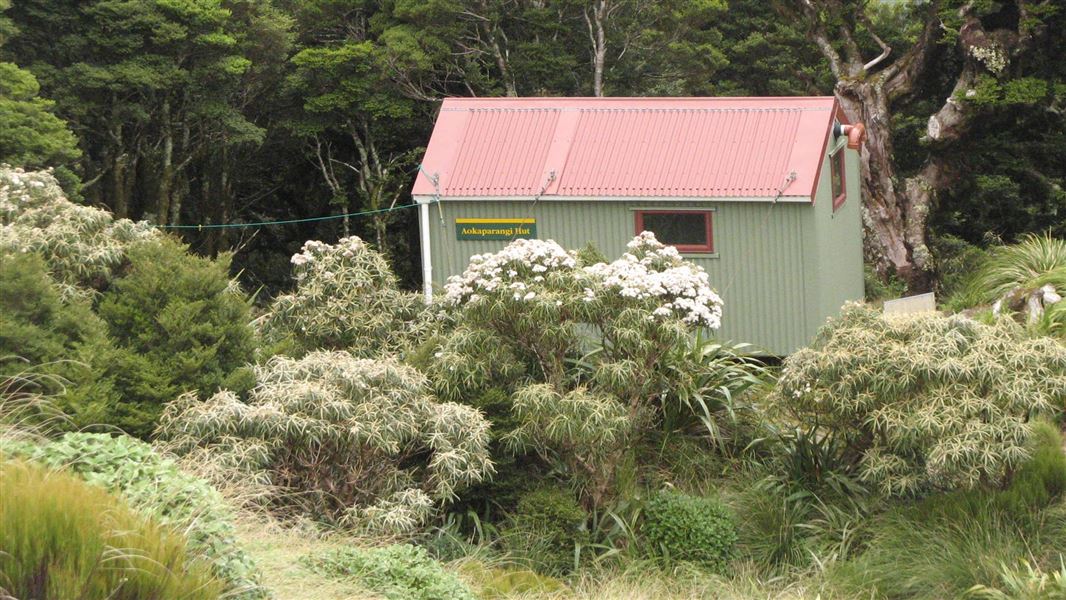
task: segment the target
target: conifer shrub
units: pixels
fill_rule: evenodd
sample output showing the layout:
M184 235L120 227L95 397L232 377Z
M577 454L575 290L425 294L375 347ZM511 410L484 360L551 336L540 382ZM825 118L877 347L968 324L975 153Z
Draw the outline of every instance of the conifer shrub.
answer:
M168 406L159 430L181 453L204 447L245 477L254 477L299 494L299 501L317 515L348 519L376 530L407 532L422 524L436 506L455 497L459 490L492 474L493 468L488 451L489 424L477 410L463 405L435 401L421 372L392 360L361 359L342 351L319 351L297 359L278 355L254 369L257 383L244 402L225 389L202 402L190 393Z
M650 554L669 562L691 562L718 573L726 572L729 562L735 554L737 535L735 526L725 507L717 499L687 495L676 491L666 490L654 494L646 503L644 509L644 521L640 530L645 546Z
M212 575L208 566L193 559L179 533L136 514L104 490L87 484L70 475L15 461L0 462L0 581L5 592L15 598L84 598L122 600L205 600L220 598L224 587Z
M432 559L424 548L407 544L396 544L391 546L367 549L346 547L315 555L304 557L303 561L315 572L332 577L357 579L364 587L380 594L389 600L476 600L476 594L455 575L445 570L441 564Z
M510 527L503 535L511 555L523 556L530 560L537 571L552 575L568 574L575 566L576 549L590 541L586 525L589 516L570 492L557 487L542 487L523 494L510 521Z
M799 350L787 359L770 404L783 422L796 424L825 457L809 464L808 478L824 480L827 466L846 475L855 475L887 496L910 496L930 491L1003 485L1030 456L1028 443L1034 416L1062 407L1066 399L1066 347L1048 337L1029 337L1022 327L1004 318L988 326L959 316L945 317L934 315L886 318L870 307L850 305L824 327L813 347Z
M335 245L309 240L291 260L296 281L296 290L276 298L260 322L266 340L297 356L319 349L347 351L356 356L369 358L382 355L409 352L433 330L433 320L425 316L425 304L420 294L402 291L384 256L359 238L354 236L340 239Z
M129 264L123 276L115 280L99 301L97 312L106 323L117 349L108 359L123 401L108 421L133 435L145 437L151 433L165 403L189 390L209 394L218 390L232 372L253 360L256 344L251 322L250 303L229 275L229 256L212 259L193 256L182 243L164 237L154 243L135 245L128 250Z
M48 275L44 262L39 256L29 253L14 253L0 250L0 394L15 396L30 394L50 396L54 407L69 416L71 426L85 426L105 420L117 403L117 395L103 359L113 351L105 323L94 314L88 301L77 295L64 298L62 290ZM26 371L32 371L33 377L21 377Z
M189 553L201 558L223 585L228 597L244 600L257 600L270 597L259 582L260 576L255 564L238 544L233 523L234 515L218 492L207 483L180 470L173 461L162 456L145 443L128 436L82 433L68 433L57 439L19 448L4 446L8 452L16 451L24 458L43 465L75 474L87 482L122 497L132 510L163 525L186 533Z

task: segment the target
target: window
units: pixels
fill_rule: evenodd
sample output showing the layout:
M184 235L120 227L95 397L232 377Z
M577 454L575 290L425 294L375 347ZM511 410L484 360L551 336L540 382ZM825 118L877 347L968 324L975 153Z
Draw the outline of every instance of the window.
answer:
M833 199L833 211L837 210L846 202L845 159L845 151L844 147L839 147L835 153L830 156L831 176L831 191Z
M665 244L675 246L679 251L696 253L700 252L709 253L714 252L712 229L712 211L667 211L649 210L651 211L636 211L636 234L646 230L654 233L659 241Z

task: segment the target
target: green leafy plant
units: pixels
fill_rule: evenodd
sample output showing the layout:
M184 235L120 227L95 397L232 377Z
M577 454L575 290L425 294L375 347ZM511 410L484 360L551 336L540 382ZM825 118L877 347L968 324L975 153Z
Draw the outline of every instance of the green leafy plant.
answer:
M1066 293L1066 240L1054 238L1049 234L1041 235L1029 235L1024 237L1018 244L993 248L973 281L976 292L985 302L994 303L994 312L1005 312L1017 314L1029 324L1040 324L1043 331L1059 331L1066 326L1066 314L1059 309L1051 315L1044 316L1048 309L1061 302Z
M68 433L57 439L24 447L21 453L23 457L56 469L61 468L82 478L87 482L122 497L133 510L164 525L187 533L189 552L201 557L224 584L230 597L248 600L258 600L270 596L259 582L260 576L254 563L237 542L233 521L234 515L218 492L204 481L185 473L172 461L162 456L145 443L130 437L83 433ZM4 446L9 453L15 448Z
M989 326L959 316L945 317L930 315L888 319L869 307L850 305L823 329L813 347L798 351L787 359L769 405L782 422L799 424L812 451L828 450L832 455L808 464L827 466L842 474L853 474L886 495L914 495L932 490L1002 485L1029 456L1027 442L1032 430L1031 417L1061 405L1066 395L1066 348L1050 338L1030 338L1021 327L1004 318ZM823 479L825 471L806 473L806 478Z
M1000 578L1001 584L996 587L976 585L967 590L963 597L976 600L1060 600L1066 597L1066 564L1060 559L1059 570L1048 573L1034 567L1024 559L1016 566L1002 565Z
M304 557L303 561L315 572L333 577L354 578L369 589L382 595L389 600L477 600L473 591L456 576L444 570L441 564L433 560L423 548L406 544L398 544L385 547L366 549L347 547L320 554Z
M0 169L0 225L4 234L0 236L0 250L36 253L44 259L52 276L63 286L64 295L88 293L106 287L124 263L128 248L139 242L159 239L159 233L147 222L135 223L126 219L115 219L106 211L69 202L52 173L45 171L28 171L3 165Z
M116 279L100 299L97 312L107 325L118 349L108 358L123 401L107 421L134 435L145 437L151 433L164 404L183 392L194 391L209 394L218 390L233 371L253 360L256 345L251 322L250 303L229 275L229 257L224 255L214 260L191 255L183 244L165 238L152 243L133 246L127 252L128 266L124 276Z
M5 593L20 598L105 598L119 600L141 600L147 598L166 600L203 600L220 598L222 584L213 577L207 565L195 561L180 534L135 514L116 498L67 474L16 461L2 461L0 465L0 578Z
M510 527L501 534L511 555L525 557L536 571L551 575L559 575L568 573L575 568L576 549L590 540L586 526L589 516L570 492L557 487L542 487L523 495L510 519Z
M666 395L693 400L698 392L702 355L684 352L697 328L718 328L722 304L702 269L682 259L674 248L662 245L647 231L631 241L625 254L615 262L584 263L591 254L568 252L553 241L516 240L498 253L474 256L465 273L448 280L442 304L455 327L446 335L427 370L441 397L458 401L479 396L485 389L504 388L511 392L511 409L515 426L505 439L512 451L534 454L553 467L568 474L589 509L601 505L613 494L619 468L635 439L657 427Z
M668 562L691 562L713 571L721 573L726 571L730 560L734 557L737 535L732 518L722 504L717 499L687 495L676 491L666 490L655 494L647 500L644 509L644 521L640 529L640 534L649 553Z
M384 354L408 352L432 331L434 322L424 317L425 304L420 294L401 291L385 257L359 238L353 236L343 238L333 245L317 241L306 241L301 252L291 257L297 286L294 291L276 298L260 322L266 340L284 345L288 339L293 354L300 355L316 349L344 350L360 357L376 357Z
M256 384L246 403L227 390L202 401L190 394L169 405L160 425L160 434L172 440L179 453L205 447L246 476L258 476L276 486L300 493L300 501L317 514L348 518L376 530L409 532L424 522L435 505L454 498L457 491L492 474L493 466L488 453L489 424L477 410L460 404L435 402L422 373L392 360L359 359L344 351L313 352L300 359L278 356L255 368Z
M87 300L77 295L64 299L61 288L49 277L43 260L35 254L0 251L0 393L13 398L34 394L48 395L55 408L69 416L67 427L86 426L104 421L112 414L118 401L106 359L114 349L104 323L94 314ZM30 373L32 377L21 376Z

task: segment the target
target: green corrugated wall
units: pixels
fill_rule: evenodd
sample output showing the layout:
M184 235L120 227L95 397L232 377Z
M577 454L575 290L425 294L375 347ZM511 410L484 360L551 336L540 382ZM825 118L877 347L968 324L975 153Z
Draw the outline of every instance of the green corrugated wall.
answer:
M534 205L528 201L442 201L443 226L436 206L430 206L430 229L434 287L439 290L448 276L463 272L472 254L499 251L507 241L457 241L455 229L455 218L536 218L539 239L553 239L567 249L579 249L591 241L611 260L621 255L634 235L634 209L706 208L715 210L713 231L717 256L687 256L705 269L724 301L723 325L718 334L721 339L752 343L773 354L784 355L807 343L826 318L836 312L845 300L863 298L858 176L847 177L849 201L833 215L827 187L829 162L825 163L816 203L710 201L700 202L602 201L572 202L541 200ZM848 150L848 174L857 173L857 153Z

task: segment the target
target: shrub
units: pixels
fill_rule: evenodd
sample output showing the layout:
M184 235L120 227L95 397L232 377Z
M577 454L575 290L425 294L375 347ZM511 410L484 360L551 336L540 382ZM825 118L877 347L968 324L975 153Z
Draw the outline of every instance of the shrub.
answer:
M275 485L300 492L317 512L338 517L347 510L350 517L377 529L408 532L425 519L433 505L450 499L464 486L481 480L493 471L488 452L489 425L477 410L452 403L438 403L430 396L426 380L418 371L391 360L359 359L344 351L310 353L301 359L278 356L255 369L257 384L245 404L229 391L222 391L203 402L188 394L168 407L161 424L161 434L174 440L180 452L203 446L228 458L234 469L262 475Z
M53 277L64 286L64 296L105 287L125 261L126 252L130 246L139 242L159 239L159 233L147 222L135 223L126 219L114 219L107 211L75 204L66 199L55 177L48 171L27 172L6 166L0 166L0 250L38 254L45 260Z
M54 468L63 468L81 477L86 481L121 496L135 511L164 525L187 533L189 551L203 557L218 578L224 582L230 597L252 600L269 597L259 583L259 575L253 561L238 545L232 520L234 516L217 491L203 481L181 471L174 462L161 456L145 443L126 436L113 437L101 434L69 433L58 439L26 449L24 457Z
M425 549L407 544L397 544L381 548L365 549L347 547L316 555L305 557L304 561L314 572L333 577L353 577L370 590L381 594L389 600L476 600L474 593L455 575L446 571L439 563L430 558Z
M988 326L959 316L947 317L928 315L887 319L871 308L851 304L821 331L813 347L799 350L787 359L771 404L788 421L806 429L808 437L832 452L824 462L847 474L854 473L887 495L913 495L933 489L950 489L1001 484L1028 458L1027 444L1033 415L1061 406L1066 396L1066 347L1048 338L1029 338L1019 326L1005 319ZM825 472L807 474L816 479L824 478Z
M587 543L589 538L586 523L589 517L571 493L555 487L541 487L522 496L511 519L510 529L503 534L510 554L528 558L536 570L548 574L559 575L569 573L575 566L576 548Z
M97 313L107 322L111 335L119 349L109 358L123 401L120 412L108 421L134 435L144 437L151 433L164 404L185 391L199 391L209 394L218 390L228 375L254 358L255 342L251 326L250 305L228 273L229 256L213 260L190 255L184 245L170 239L161 239L157 243L136 245L128 250L129 269L102 295Z
M10 461L0 463L0 570L4 591L18 598L98 598L140 600L145 598L193 600L219 598L221 587L205 566L191 560L180 535L135 515L115 498L68 475L25 464Z
M334 245L309 240L292 259L297 286L295 290L276 299L260 323L265 336L272 343L290 342L292 354L300 355L318 349L346 350L356 356L369 358L389 353L408 352L432 330L433 322L422 317L426 305L420 294L401 291L385 257L357 237L344 237Z
M1066 506L1062 494L1064 456L1061 437L1049 426L1041 425L1034 440L1033 457L1005 490L974 489L931 495L915 503L897 507L873 519L865 551L856 559L840 565L831 574L831 579L850 597L879 597L934 598L957 597L977 585L986 585L1000 581L1004 565L1017 565L1021 559L1035 560L1034 567L1050 569L1060 567L1066 545Z
M673 491L660 491L648 499L644 511L644 522L640 531L649 553L671 562L692 562L719 573L725 572L728 563L734 555L737 536L732 519L722 504L715 499L688 495Z
M987 259L977 273L973 283L977 295L986 302L995 303L994 312L1016 313L1029 324L1041 324L1046 309L1059 303L1066 294L1066 240L1053 238L1048 234L1040 236L1031 234L1024 237L1020 243L991 249ZM1054 320L1043 323L1044 330L1066 327L1066 313L1056 311Z
M675 364L689 355L674 351L688 344L689 336L699 327L718 328L722 304L702 269L683 260L674 248L663 246L647 231L632 241L623 257L611 263L589 264L552 241L516 240L498 253L474 256L464 273L449 279L441 305L458 325L445 338L428 371L441 397L454 400L475 397L492 386L510 390L516 428L507 436L513 450L532 452L573 477L588 505L599 506L611 493L618 465L635 437L649 430L658 422L664 392L695 386L699 365Z
M48 275L43 260L35 255L0 251L0 393L14 395L37 393L50 396L56 408L68 414L74 426L85 426L102 421L117 402L112 380L106 375L106 364L100 359L113 350L106 332L106 326L93 312L85 298L74 296L64 299L61 291ZM31 368L34 375L31 380L17 375Z

